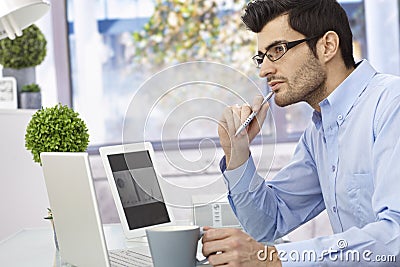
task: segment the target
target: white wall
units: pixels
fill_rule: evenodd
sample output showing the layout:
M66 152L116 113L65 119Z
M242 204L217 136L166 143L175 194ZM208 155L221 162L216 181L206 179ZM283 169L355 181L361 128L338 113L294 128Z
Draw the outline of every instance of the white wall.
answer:
M0 110L0 122L1 124L0 143L0 240L24 228L50 226L48 221L43 219L47 214L48 203L47 193L41 168L38 163L34 163L31 154L25 148L24 136L26 127L35 110Z

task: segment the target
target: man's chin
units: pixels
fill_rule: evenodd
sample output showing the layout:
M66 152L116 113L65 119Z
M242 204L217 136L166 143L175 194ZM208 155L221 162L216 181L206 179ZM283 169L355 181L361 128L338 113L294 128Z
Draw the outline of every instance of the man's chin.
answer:
M292 103L287 101L283 101L278 98L275 98L274 101L277 106L281 107L285 107L290 105L294 103Z
M275 104L278 106L283 108L284 107L290 106L294 104L302 102L303 101L288 101L284 102L278 101L275 100Z

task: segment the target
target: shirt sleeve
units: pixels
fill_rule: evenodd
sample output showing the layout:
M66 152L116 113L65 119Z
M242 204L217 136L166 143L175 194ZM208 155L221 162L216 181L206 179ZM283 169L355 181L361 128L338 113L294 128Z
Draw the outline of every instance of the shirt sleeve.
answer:
M272 242L278 238L285 235L302 224L313 218L325 209L320 186L314 162L307 148L303 135L295 151L294 156L290 164L284 168L270 181L265 181L256 171L255 165L252 156L241 166L233 170L226 170L223 172L228 191L228 199L233 210L245 231L255 239L261 242ZM221 164L222 170L224 164Z

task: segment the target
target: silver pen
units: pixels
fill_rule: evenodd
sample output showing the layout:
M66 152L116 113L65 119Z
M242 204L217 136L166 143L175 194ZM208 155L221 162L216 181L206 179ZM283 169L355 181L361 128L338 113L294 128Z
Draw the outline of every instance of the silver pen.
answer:
M242 125L238 128L235 134L235 137L241 133L251 122L254 119L258 112L254 111L246 118L246 119ZM264 99L262 103L260 108L273 96L274 92L272 90Z

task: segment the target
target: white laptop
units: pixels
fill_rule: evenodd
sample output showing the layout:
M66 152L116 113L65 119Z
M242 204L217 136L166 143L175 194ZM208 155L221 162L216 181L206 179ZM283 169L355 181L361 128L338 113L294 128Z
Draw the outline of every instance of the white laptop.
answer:
M75 266L94 266L98 267L121 266L152 266L150 255L131 251L120 250L110 253L107 249L98 207L87 153L49 152L43 152L41 155L42 166L51 208L53 213L54 221L60 253L63 262L66 262Z
M167 225L174 224L174 219L169 205L166 205L163 190L162 181L157 171L156 164L154 160L154 151L150 142L137 143L111 146L102 147L99 149L119 217L126 238L129 239L141 236L145 236L145 229L157 225Z

